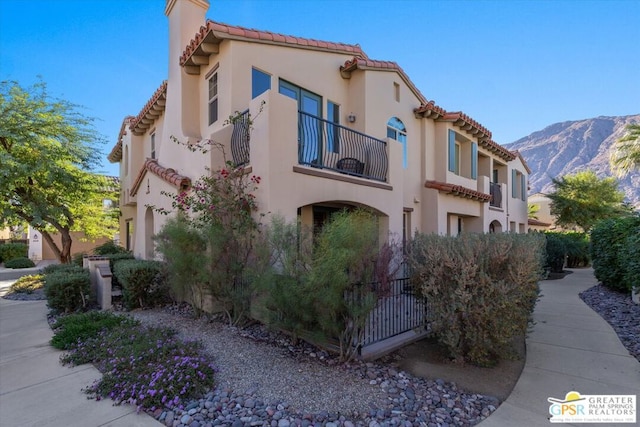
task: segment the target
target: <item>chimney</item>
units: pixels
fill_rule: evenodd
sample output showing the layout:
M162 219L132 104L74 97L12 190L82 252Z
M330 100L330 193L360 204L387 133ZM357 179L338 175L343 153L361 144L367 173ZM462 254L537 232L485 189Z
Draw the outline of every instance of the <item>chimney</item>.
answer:
M171 117L165 124L166 135L172 135L183 141L193 138L200 138L198 102L193 102L193 94L198 92L198 76L187 75L180 65L180 57L186 47L200 29L206 22L206 13L209 7L209 0L166 0L165 14L169 21L169 58L167 96L167 104L164 117Z
M188 43L192 40L198 31L206 22L206 13L209 7L209 0L166 0L165 14L169 20L169 66L168 71L169 82L175 81L180 74L180 70L179 59Z

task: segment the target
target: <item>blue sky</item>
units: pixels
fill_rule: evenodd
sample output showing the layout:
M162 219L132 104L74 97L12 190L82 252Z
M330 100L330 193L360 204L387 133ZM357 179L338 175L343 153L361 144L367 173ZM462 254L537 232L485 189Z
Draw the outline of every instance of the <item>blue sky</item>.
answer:
M321 40L359 44L371 59L396 61L426 97L449 111L461 110L491 130L495 141L507 144L556 122L604 116L639 114L640 107L640 2L634 0L612 1L525 1L321 0L211 0L207 18L226 23ZM0 0L0 80L16 80L23 86L31 85L41 76L51 94L82 106L82 113L97 118L96 129L108 141L101 149L106 155L114 144L123 118L127 115L136 115L167 75L168 22L163 13L165 0ZM101 172L117 175L117 168L105 159Z

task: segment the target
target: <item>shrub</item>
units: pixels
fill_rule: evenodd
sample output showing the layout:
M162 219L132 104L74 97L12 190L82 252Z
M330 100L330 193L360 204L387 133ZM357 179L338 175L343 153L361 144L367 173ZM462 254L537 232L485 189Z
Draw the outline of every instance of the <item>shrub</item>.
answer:
M134 321L125 316L118 316L108 312L96 311L91 311L86 313L76 314L61 317L54 323L52 327L56 332L51 341L51 345L55 348L62 350L67 350L73 348L80 341L84 341L90 338L96 337L100 331L112 328L119 325L125 325L132 326L138 324Z
M96 255L105 255L112 254L127 253L128 251L123 247L118 245L112 240L108 240L108 241L94 248L93 253Z
M207 265L207 242L198 230L181 212L176 217L170 218L165 224L160 232L155 236L157 252L162 253L167 270L167 277L168 283L175 298L180 301L186 301L190 303L198 316L202 313L203 309L208 279L207 269L203 267Z
M5 267L8 268L17 269L30 268L35 267L35 264L29 258L23 257L19 257L21 258L14 258L10 260L5 262Z
M73 255L71 264L79 267L83 268L84 262L84 257L87 255L86 252L80 252Z
M604 220L596 224L591 231L591 255L595 276L606 286L619 291L630 291L633 283L631 273L627 274L627 267L634 271L635 265L634 260L627 261L626 254L635 252L633 248L627 248L627 238L638 235L640 231L640 216L631 216ZM633 244L633 238L628 241Z
M558 273L562 273L565 264L566 252L566 244L560 233L555 233L549 232L545 233L546 241L546 265L550 270L551 272Z
M636 292L640 292L640 226L637 226L635 234L629 235L625 241L624 246L621 252L621 261L625 268L624 278L626 285L632 289L636 288Z
M305 232L298 240L294 225L272 224L271 229L266 232L272 252L272 274L264 284L266 307L272 311L271 321L281 326L293 329L294 334L303 331L311 333L315 338L336 339L339 344L341 360L348 361L357 356L359 345L363 340L365 323L379 299L388 294L391 280L398 270L401 259L394 243L380 246L378 240L378 224L374 215L362 210L351 212L339 212L333 215L316 238L316 245L311 253L311 242L304 241ZM301 252L296 254L297 243Z
M495 364L509 349L509 345L514 337L525 333L538 293L538 282L542 270L545 239L537 233L527 234L463 234L457 237L450 237L434 235L417 235L413 241L410 256L410 264L413 270L413 281L417 292L427 299L430 308L431 324L438 339L448 350L452 358L483 366Z
M35 291L42 288L44 285L44 275L38 274L40 275L31 275L23 276L16 280L10 287L10 292L15 293L22 293L31 294Z
M45 275L45 294L47 298L49 307L55 311L67 313L77 311L86 307L88 303L88 299L90 291L90 277L88 271L80 269L80 271L66 270L58 270L57 272ZM76 270L79 267L73 266Z
M86 270L74 264L50 264L43 268L42 272L45 276L50 275L56 273L81 273Z
M566 249L567 261L567 268L587 267L590 263L590 244L589 235L585 233L573 232L563 233Z
M28 246L23 243L7 243L3 244L0 244L0 262L5 262L6 267L6 262L16 258L23 258L28 256Z
M127 309L132 309L138 307L148 307L163 303L169 300L169 294L166 284L166 279L160 262L143 260L121 260L115 264L113 273L117 278L123 289L123 300Z

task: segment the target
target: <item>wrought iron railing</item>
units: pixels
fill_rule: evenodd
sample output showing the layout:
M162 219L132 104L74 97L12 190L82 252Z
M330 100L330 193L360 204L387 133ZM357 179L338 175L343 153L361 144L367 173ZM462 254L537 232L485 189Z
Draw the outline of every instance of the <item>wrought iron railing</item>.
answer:
M426 330L428 323L428 308L425 298L417 295L409 278L401 278L390 281L385 287L375 306L369 315L365 324L361 342L353 344L363 347L401 334L411 330ZM362 297L360 290L356 288L353 292L346 295L347 303L353 303L354 298ZM380 286L379 283L367 286Z
M231 150L233 162L236 167L243 165L248 164L250 160L250 118L249 111L248 109L234 117L231 121L233 125L233 129L231 139Z
M386 142L309 114L300 111L298 125L298 160L300 164L331 170L350 175L386 182L388 170L388 156Z
M502 207L502 199L501 184L499 183L495 183L491 182L490 185L490 196L491 194L490 206L500 208Z

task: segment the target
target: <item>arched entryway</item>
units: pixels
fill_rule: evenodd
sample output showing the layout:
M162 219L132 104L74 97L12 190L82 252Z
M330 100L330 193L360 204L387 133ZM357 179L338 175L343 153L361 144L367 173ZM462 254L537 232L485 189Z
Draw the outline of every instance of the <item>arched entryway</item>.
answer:
M502 226L500 222L496 220L495 220L491 222L489 226L489 232L492 233L499 233L503 231L502 228Z

